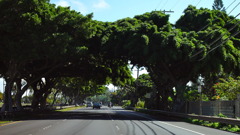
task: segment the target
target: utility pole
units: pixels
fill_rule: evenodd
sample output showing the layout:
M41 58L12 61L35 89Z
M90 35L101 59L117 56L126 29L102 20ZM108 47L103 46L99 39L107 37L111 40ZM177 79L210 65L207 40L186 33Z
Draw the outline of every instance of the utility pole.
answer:
M175 12L171 10L167 11L165 10L161 11L163 10L159 10L165 14L168 13L173 13Z

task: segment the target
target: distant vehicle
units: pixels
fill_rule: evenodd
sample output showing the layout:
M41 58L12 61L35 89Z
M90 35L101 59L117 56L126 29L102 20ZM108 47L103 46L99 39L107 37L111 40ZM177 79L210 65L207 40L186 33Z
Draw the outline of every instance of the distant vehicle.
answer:
M86 105L86 107L92 107L93 105L93 103L92 102L88 102Z
M99 109L101 108L101 104L97 102L95 103L93 103L93 109L96 109L94 108Z

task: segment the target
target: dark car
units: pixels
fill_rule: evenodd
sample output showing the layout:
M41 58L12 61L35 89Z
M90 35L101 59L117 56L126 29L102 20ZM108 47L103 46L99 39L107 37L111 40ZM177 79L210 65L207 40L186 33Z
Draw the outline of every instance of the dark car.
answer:
M102 108L101 107L101 104L96 102L97 103L93 103L93 109L97 108L98 109Z

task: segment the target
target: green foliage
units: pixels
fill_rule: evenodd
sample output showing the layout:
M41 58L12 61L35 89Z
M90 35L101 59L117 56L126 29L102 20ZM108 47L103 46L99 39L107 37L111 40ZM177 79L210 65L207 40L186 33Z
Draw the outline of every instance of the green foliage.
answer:
M205 121L196 119L192 119L191 118L187 119L187 121L188 122L204 126L215 128L227 131L234 132L239 132L240 130L240 128L236 125L229 125L217 122L213 122Z
M134 106L137 108L144 108L145 106L145 102L140 100L138 100L137 104Z
M141 98L147 94L145 93L147 93L151 92L153 87L153 83L149 75L150 74L143 74L139 76L135 81L135 88L137 88L136 92L133 94L137 96L135 97Z
M0 92L0 102L4 101L3 100L3 93Z
M227 116L223 115L225 114L220 113L219 112L218 117L225 118L227 118Z
M111 92L109 91L107 91L101 94L88 97L88 99L89 99L93 102L101 102L103 104L109 104L107 103L111 102Z
M83 108L85 106L79 106L77 107L70 107L58 110L55 111L62 112L71 111Z
M184 99L187 101L199 101L201 97L202 99L202 101L209 101L208 97L204 94L203 95L203 92L201 96L199 92L197 91L199 90L188 90L190 91L186 91L184 94Z
M238 77L235 79L231 77L229 77L225 79L224 78L220 78L220 82L215 84L213 87L216 91L216 95L220 97L220 99L235 100L237 98L237 94L240 94L240 77Z
M56 87L55 85L55 89L56 89L62 92L63 95L68 96L68 97L73 99L77 97L82 99L82 100L89 96L94 96L92 95L100 94L104 93L107 89L105 86L99 85L95 82L91 80L87 80L83 78L77 77L79 78L62 78L59 80L58 81Z
M130 100L123 100L122 103L122 107L125 108L130 106L131 102Z

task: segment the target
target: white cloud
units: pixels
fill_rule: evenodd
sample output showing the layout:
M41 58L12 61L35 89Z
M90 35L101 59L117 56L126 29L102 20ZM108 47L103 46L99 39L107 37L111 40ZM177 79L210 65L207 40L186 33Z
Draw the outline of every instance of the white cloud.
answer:
M98 0L99 1L95 3L94 2L93 7L97 9L102 9L110 7L110 5L104 0Z
M78 0L58 0L56 3L57 6L68 7L70 6L72 10L75 10L82 13L82 14L86 14L88 11L86 6Z
M69 7L71 5L65 0L61 0L57 2L56 5L56 6Z
M79 11L83 14L86 14L88 11L87 7L85 7L87 6L82 3L78 1L80 0L70 0L71 6L74 10Z

